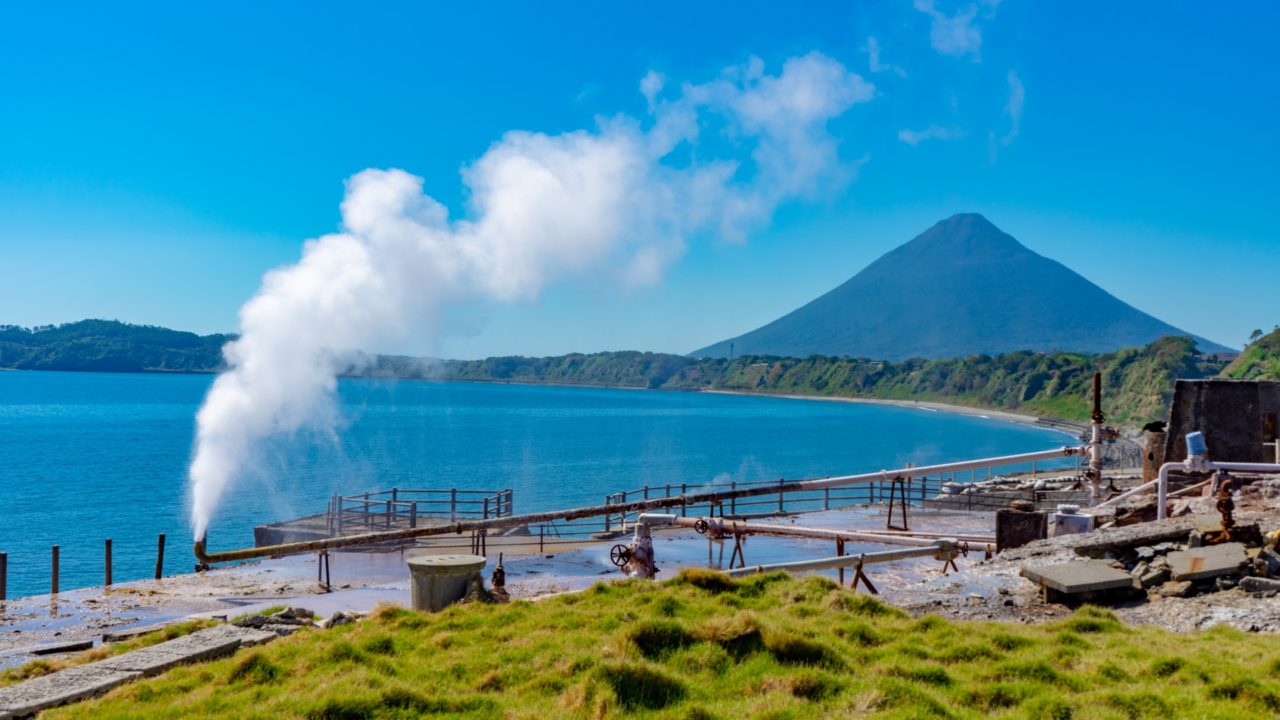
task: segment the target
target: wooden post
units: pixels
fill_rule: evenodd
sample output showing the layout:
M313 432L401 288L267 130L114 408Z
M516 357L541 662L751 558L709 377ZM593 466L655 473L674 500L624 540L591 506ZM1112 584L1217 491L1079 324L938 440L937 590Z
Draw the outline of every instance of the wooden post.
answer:
M784 495L781 489L784 483L784 481L781 477L778 482L779 482L778 503L778 510L779 514L784 513Z
M3 552L0 552L0 602L7 600L7 553Z
M483 518L488 520L489 516L489 511L490 499L487 495L483 499Z
M59 545L52 545L52 565L51 588L51 594L55 595L59 593Z
M828 487L823 489L824 496L823 501L823 507L824 511L830 510L830 488Z
M105 541L104 551L105 567L105 579L104 586L112 586L112 540L108 537Z
M730 510L730 515L736 516L736 497L731 497L730 502L731 507ZM736 481L731 481L731 491L736 490Z
M417 501L413 501L410 505L410 528L417 528Z
M393 509L393 500L387 500L385 506L385 515L384 522L385 528L390 529Z
M681 495L683 496L687 494L687 483L681 483ZM681 509L681 513L682 517L687 517L687 505L682 504Z
M451 488L450 493L451 497L450 502L450 516L451 522L456 521L457 503L457 488Z
M158 546L156 563L155 568L155 579L161 579L163 572L163 566L165 543L165 533L160 533L158 537Z

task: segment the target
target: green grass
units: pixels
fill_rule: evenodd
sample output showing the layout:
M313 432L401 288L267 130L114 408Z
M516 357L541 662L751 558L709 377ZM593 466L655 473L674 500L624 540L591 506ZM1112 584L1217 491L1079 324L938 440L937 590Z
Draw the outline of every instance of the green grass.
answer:
M819 577L795 579L777 573L734 581L718 573L686 570L670 582L625 581L539 602L459 606L433 616L385 607L363 622L326 631L308 630L217 662L180 668L154 679L122 687L101 699L47 713L49 718L166 718L170 717L331 719L444 717L536 719L638 716L686 720L701 718L1053 718L1088 719L1273 717L1280 712L1280 645L1274 637L1220 629L1185 635L1123 625L1108 610L1086 607L1064 621L1040 625L954 622L935 617L915 618Z

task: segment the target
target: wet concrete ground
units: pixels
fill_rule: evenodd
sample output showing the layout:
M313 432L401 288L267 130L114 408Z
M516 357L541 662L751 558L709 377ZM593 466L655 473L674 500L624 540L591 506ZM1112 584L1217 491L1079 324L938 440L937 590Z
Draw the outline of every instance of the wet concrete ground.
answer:
M0 668L29 661L31 648L46 643L100 638L103 632L160 624L195 616L235 616L279 605L302 606L324 617L340 610L365 612L382 603L409 604L409 582L405 559L428 549L410 549L405 551L333 553L330 564L333 592L323 593L316 582L317 560L315 555L280 558L216 569L209 572L64 592L57 596L36 596L14 600L0 606ZM625 539L556 547L554 553L506 556L507 589L514 598L531 598L586 588L596 582L622 579L620 571L609 562L609 548ZM655 549L661 578L672 577L683 566L707 567L710 548L712 567L724 567L732 553L732 539L722 545L691 532L671 529L655 532ZM835 556L833 541L753 536L744 541L745 560L751 565ZM941 564L928 558L877 565L868 569L869 576L886 598L893 601L908 587L941 575ZM885 522L884 508L856 508L779 518L769 522L832 529L883 529ZM912 530L990 534L994 518L990 513L914 512L910 518ZM887 546L847 544L846 554L884 550ZM493 546L485 580L498 558Z

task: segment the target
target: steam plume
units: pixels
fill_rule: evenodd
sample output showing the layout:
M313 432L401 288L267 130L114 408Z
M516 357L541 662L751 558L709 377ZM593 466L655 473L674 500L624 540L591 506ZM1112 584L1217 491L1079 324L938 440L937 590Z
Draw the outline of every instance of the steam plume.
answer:
M664 78L652 72L642 84L650 116L600 118L595 129L555 135L510 131L461 174L470 199L465 217L451 220L447 209L424 192L423 180L401 170L365 170L348 179L342 208L342 232L307 241L299 263L267 272L259 290L240 310L240 338L223 349L228 368L216 379L197 416L196 449L189 469L195 537L203 537L224 489L240 475L264 438L305 428L333 429L338 418L335 402L336 374L356 361L357 351L413 334L433 333L441 312L451 303L482 299L533 300L547 285L602 272L629 286L656 282L693 236L711 231L735 241L767 222L779 204L848 180L851 171L841 164L827 121L873 96L873 87L829 57L814 53L788 60L777 75L768 75L757 58L704 84L687 84L664 98ZM751 161L701 158L723 145L748 147ZM718 128L713 137L699 138L705 127Z

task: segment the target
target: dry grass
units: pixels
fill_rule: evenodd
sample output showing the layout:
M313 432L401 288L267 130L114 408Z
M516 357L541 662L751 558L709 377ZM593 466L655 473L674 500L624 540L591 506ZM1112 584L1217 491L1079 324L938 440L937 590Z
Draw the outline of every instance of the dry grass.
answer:
M1188 636L1123 626L1108 611L1086 607L1066 621L1039 626L949 622L936 617L916 619L824 579L763 575L738 582L708 571L686 571L669 583L627 581L541 602L456 607L432 616L385 607L364 622L327 631L306 631L218 662L176 669L159 678L123 687L100 700L48 713L53 718L167 718L171 717L344 719L442 717L537 719L636 716L662 718L1057 718L1092 719L1273 717L1280 713L1280 641L1221 628Z

